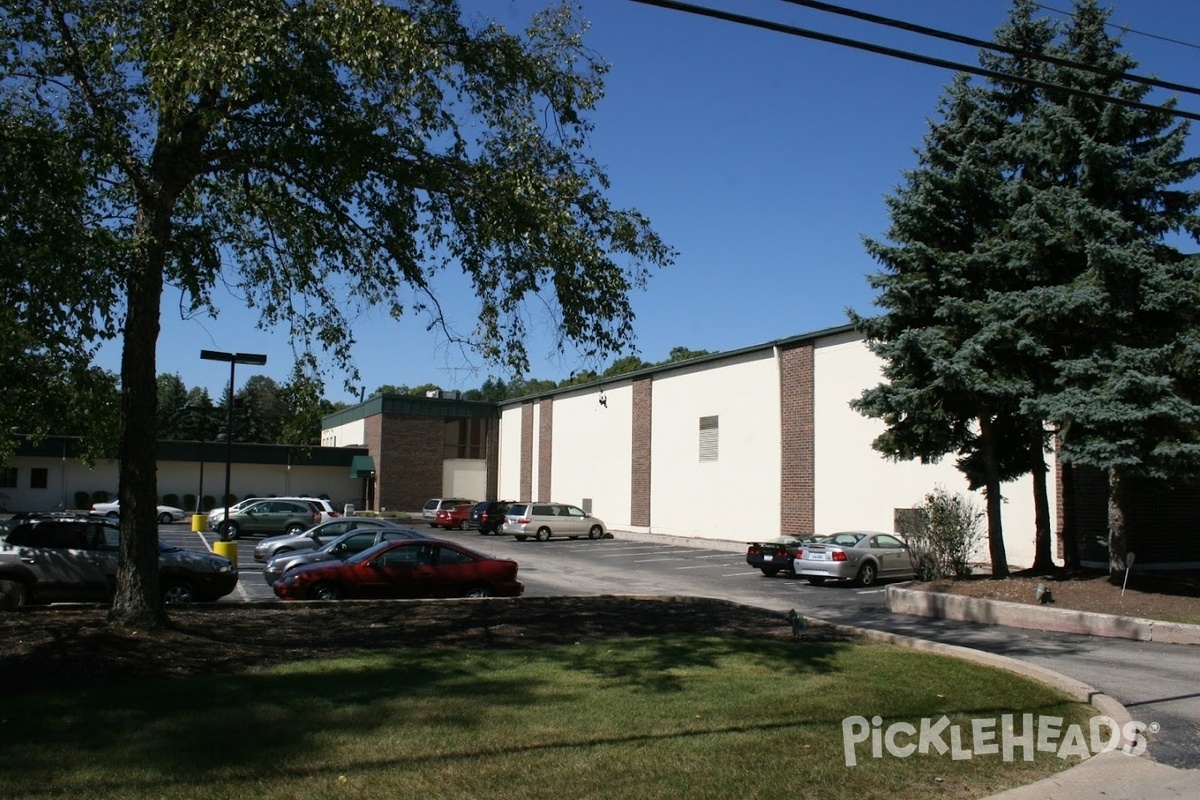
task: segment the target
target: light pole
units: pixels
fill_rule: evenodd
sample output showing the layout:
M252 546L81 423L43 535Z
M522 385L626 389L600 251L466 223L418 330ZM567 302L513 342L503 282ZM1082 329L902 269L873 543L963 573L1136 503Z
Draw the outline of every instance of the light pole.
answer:
M228 402L228 417L226 435L227 448L225 474L225 487L224 496L225 506L224 519L219 531L221 540L227 539L227 525L229 513L229 500L230 489L233 431L233 401L235 373L236 364L265 365L268 357L264 354L242 353L232 353L219 351L201 350L200 359L228 362L230 366L229 393Z

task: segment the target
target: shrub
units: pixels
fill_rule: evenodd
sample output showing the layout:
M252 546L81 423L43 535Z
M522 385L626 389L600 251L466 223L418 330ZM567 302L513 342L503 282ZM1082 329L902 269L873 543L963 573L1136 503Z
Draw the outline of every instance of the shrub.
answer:
M92 492L91 497L92 503L100 503L107 502L109 498L109 492L102 490L97 490Z
M185 493L183 500L184 504L182 507L186 510L191 509L195 511L199 511L198 507L195 504L197 498L195 494L189 493Z
M74 507L77 509L86 509L90 508L91 502L89 494L85 491L76 491L74 494Z
M937 486L934 491L926 495L923 504L914 508L913 513L905 515L900 531L909 544L918 577L924 581L947 577L967 577L972 573L971 560L983 541L982 520L984 516L971 499L960 494L951 494L945 487Z
M223 501L223 507L229 507L233 505L237 502L237 495L233 494L229 494L224 496Z
M202 507L204 511L210 511L216 507L216 503L215 498L211 495L204 495L202 502Z
M173 493L168 493L163 495L163 504L169 506L180 508L180 503L178 495Z

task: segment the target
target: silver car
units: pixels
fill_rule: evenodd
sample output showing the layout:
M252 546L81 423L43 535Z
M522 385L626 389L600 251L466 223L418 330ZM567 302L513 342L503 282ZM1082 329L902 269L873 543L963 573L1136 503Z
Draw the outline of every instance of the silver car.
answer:
M544 541L554 536L576 539L585 536L591 539L598 539L604 536L606 529L602 520L585 512L576 506L558 503L511 503L505 513L505 520L498 533L514 536L520 542L532 537L539 541Z
M863 586L874 585L880 578L915 578L915 567L909 548L901 539L890 533L866 531L837 532L819 542L804 545L793 561L793 571L796 576L806 578L809 583L818 585L828 580L854 581Z
M268 559L263 569L263 576L267 584L271 585L282 577L288 570L301 565L336 560L344 560L381 542L400 539L419 539L428 538L426 534L392 525L376 528L363 528L345 533L317 549L282 553Z
M267 561L274 556L295 551L307 551L319 548L346 533L361 528L396 527L391 523L384 520L367 517L339 518L338 520L323 523L297 534L285 534L265 538L254 547L254 557L256 561Z

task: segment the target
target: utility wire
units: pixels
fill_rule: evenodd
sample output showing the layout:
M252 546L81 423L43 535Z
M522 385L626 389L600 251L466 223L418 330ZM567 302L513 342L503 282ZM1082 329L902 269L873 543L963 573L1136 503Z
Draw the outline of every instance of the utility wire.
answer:
M1194 49L1200 49L1200 45L1193 43L1135 29L1115 23L1110 22L1106 26L1122 31ZM1072 18L1075 16L1074 12L1064 10L1039 3L1035 3L1036 7L1043 10L1052 12Z
M783 2L820 11L853 18L953 42L1032 59L1062 67L1086 71L1116 80L1127 81L1164 89L1200 95L1200 87L1170 82L1135 74L1118 72L1005 45L923 26L814 0L780 0Z
M906 51L766 20L670 0L631 0L636 3L707 17L865 51L922 64L1029 86L1046 90L1060 92L1097 101L1199 121L1200 114L1175 108L1154 105L1051 83Z

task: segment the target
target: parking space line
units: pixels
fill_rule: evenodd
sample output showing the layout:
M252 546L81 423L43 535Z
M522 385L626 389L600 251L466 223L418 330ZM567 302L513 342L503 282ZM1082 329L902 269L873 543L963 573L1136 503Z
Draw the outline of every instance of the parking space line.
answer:
M681 570L688 569L702 569L725 568L729 565L723 564L702 564L691 566L679 567L675 568Z
M673 561L682 560L683 557L679 556L671 556L673 557L645 559L634 560L633 563L648 563L666 561Z

